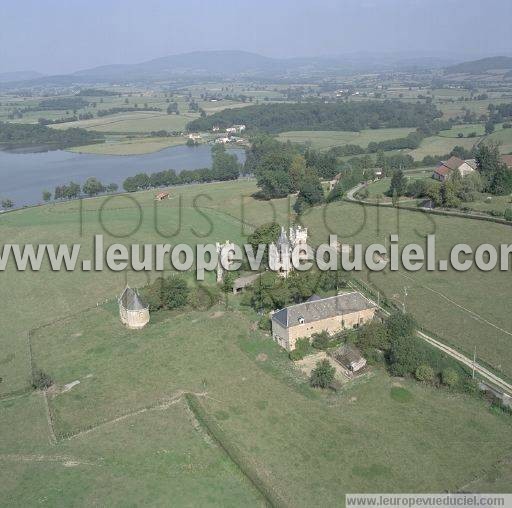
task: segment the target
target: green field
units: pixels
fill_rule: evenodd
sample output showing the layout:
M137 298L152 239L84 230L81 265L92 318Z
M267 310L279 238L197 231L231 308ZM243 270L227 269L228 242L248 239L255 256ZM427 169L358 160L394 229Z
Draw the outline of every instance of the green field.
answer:
M183 136L167 137L134 137L127 138L116 136L109 136L105 143L100 143L70 148L70 151L81 153L90 153L106 155L136 155L154 152L160 150L173 146L185 144L187 139Z
M416 160L422 160L425 156L430 155L432 156L448 154L456 146L461 146L469 150L470 150L479 139L480 138L462 138L443 136L431 136L422 140L419 148L407 152Z
M41 442L46 435L43 407L33 417L40 425L29 432L39 442L38 454L64 456L48 473L39 475L38 484L63 468L62 461L77 461L76 471L88 471L87 481L74 496L87 501L105 481L104 474L126 478L138 470L150 483L137 494L137 500L149 495L158 505L184 474L186 483L178 492L183 496L192 490L194 503L231 505L243 501L252 506L262 502L238 470L205 435L205 429L184 412L185 402L173 402L180 391L199 392L198 401L222 432L223 446L238 448L241 468L252 468L269 491L275 492L284 506L333 506L341 502L346 491L427 491L454 490L496 463L503 454L502 441L510 430L510 422L490 414L481 401L426 388L412 381L394 380L378 369L337 395L325 396L310 388L276 344L249 326L258 317L223 308L161 317L142 332L129 332L120 325L114 303L52 323L36 331L32 339L34 362L54 376L58 386L48 397L58 443L50 452ZM52 497L58 503L76 486L62 481L62 495ZM62 393L63 384L80 379L80 384ZM102 502L116 500L116 490L102 495ZM25 453L29 451L11 445L8 455ZM169 474L176 483L158 484ZM145 407L153 408L141 414L130 415ZM142 455L144 468L134 467ZM134 440L134 447L121 445ZM39 487L45 495L49 487ZM60 439L69 434L72 440Z
M188 122L198 117L198 114L186 113L178 115L169 115L165 113L157 112L140 112L121 113L98 118L54 125L53 127L59 129L66 129L72 127L79 127L98 132L135 133L144 133L161 130L174 131L183 131Z
M443 137L447 137L458 138L459 134L461 134L465 137L472 133L476 133L477 136L483 136L485 133L484 124L464 124L462 125L455 125L449 130L444 130L439 132L439 136Z
M505 154L512 153L512 129L504 129L497 126L496 130L485 139L487 139L500 144L500 151Z
M391 202L391 198L386 197L384 194L390 189L391 177L386 177L369 184L367 187L369 194L368 198L365 200L373 200L378 198L380 202ZM404 172L409 180L424 179L430 179L432 174L433 168L427 168L423 169ZM404 198L406 201L408 198Z
M249 311L240 311L235 299L230 307L155 315L148 329L130 333L119 324L114 300L127 282L138 287L148 282L145 273L89 272L14 271L12 264L1 275L0 294L4 305L0 338L0 395L26 389L30 379L28 331L34 365L52 373L58 385L48 396L58 442L52 446L42 398L38 393L0 401L0 462L10 465L1 469L0 492L10 505L31 506L44 501L53 506L68 505L71 498L78 507L95 504L124 505L127 498L134 504L166 505L174 495L177 503L208 505L262 505L262 497L194 418L181 395L182 391L198 393L199 404L220 429L226 446L235 446L243 462L285 504L296 506L333 506L342 503L344 492L371 491L431 492L458 489L476 478L484 479L510 452L510 420L490 413L480 400L426 387L410 380L393 380L377 368L370 377L330 396L310 389L301 374L294 370L285 353L253 326L259 317ZM242 241L256 225L272 220L287 223L293 200L257 201L250 197L256 188L253 181L178 187L170 191L176 198L155 205L154 191L72 202L16 211L0 216L0 232L6 243L82 243L81 259L92 256L92 235L103 232L106 243L204 243L227 240ZM389 299L402 298L404 285L408 287L407 307L420 323L470 355L477 346L477 358L512 376L510 285L505 273L464 272L385 272L368 277ZM509 237L509 227L499 224L336 202L325 209L313 208L303 216L313 244L325 241L330 231L346 242L381 243L390 232L400 232L400 244L424 241L424 234L436 231L439 258L455 243L501 243ZM396 382L411 395L396 401ZM62 393L64 384L79 380L80 384ZM88 429L92 430L68 440L65 436ZM497 482L488 489L505 489Z
M348 144L354 144L359 145L364 148L371 142L378 142L396 138L404 137L415 130L407 128L385 128L381 129L366 129L359 132L339 131L298 131L284 132L279 134L278 138L283 141L289 141L297 143L306 143L317 149L327 149Z

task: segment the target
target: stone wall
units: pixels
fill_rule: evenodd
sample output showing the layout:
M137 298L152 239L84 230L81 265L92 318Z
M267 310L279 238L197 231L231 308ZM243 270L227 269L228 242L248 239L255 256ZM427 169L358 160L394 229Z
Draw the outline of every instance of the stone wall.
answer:
M299 324L286 328L272 319L272 334L274 339L283 347L289 351L294 350L297 339L305 337L310 338L313 334L325 331L332 334L342 330L352 328L363 324L373 319L375 314L376 308L371 308L356 312L337 316L309 323Z

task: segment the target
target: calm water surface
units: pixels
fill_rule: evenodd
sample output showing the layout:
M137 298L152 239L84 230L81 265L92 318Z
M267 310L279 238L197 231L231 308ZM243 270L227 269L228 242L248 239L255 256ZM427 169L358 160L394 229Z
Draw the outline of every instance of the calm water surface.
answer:
M178 146L168 148L154 153L129 156L121 156L74 153L60 150L38 153L13 153L0 151L0 199L11 198L17 208L42 202L42 191L47 190L53 192L57 185L66 184L72 181L81 184L89 177L94 176L104 184L117 183L120 189L125 178L140 172L150 173L173 168L177 172L187 169L211 167L212 161L210 145L201 145L196 147ZM241 149L230 149L229 152L235 153L242 163L245 159L245 151Z

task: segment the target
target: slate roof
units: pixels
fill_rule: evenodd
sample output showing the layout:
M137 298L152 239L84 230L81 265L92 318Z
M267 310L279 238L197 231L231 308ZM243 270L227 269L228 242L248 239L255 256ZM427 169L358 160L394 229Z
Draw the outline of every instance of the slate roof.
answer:
M472 158L474 159L466 159L465 161L472 169L476 170L477 168L477 163L476 159Z
M149 308L143 301L135 290L127 286L119 298L119 302L125 309L130 310L143 310Z
M304 319L304 323L309 323L333 317L356 312L377 307L359 292L351 292L325 298L311 300L285 308L276 312L272 316L272 320L287 328L298 325L300 318Z
M363 357L358 349L354 346L350 344L343 344L331 354L337 361L346 366L350 366L351 364L355 364L361 361Z

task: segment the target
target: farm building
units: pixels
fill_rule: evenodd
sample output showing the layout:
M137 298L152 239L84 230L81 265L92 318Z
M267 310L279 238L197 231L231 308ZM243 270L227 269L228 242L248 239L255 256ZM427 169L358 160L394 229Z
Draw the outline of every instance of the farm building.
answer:
M351 292L325 298L321 298L315 295L305 302L276 311L271 315L272 331L273 338L284 348L289 351L294 350L297 339L302 338L310 338L313 334L325 331L331 334L347 328L356 328L374 318L378 306L358 292Z
M512 155L502 155L501 157L501 161L510 169L512 169Z
M135 290L127 286L126 287L118 300L120 316L121 322L129 328L134 329L142 329L150 320L149 306L142 301L136 290Z
M451 175L453 171L458 171L462 177L463 177L475 171L471 160L465 161L457 157L453 156L446 161L441 161L436 168L433 173L432 178L442 182L446 180Z
M338 183L341 177L341 173L338 173L333 179L329 181L329 186L328 190L331 191Z
M164 200L169 198L169 193L167 192L161 192L155 195L155 200L160 201Z
M341 366L350 371L355 373L359 371L365 367L367 362L365 358L361 354L359 350L354 346L350 344L344 344L331 353L331 355Z

